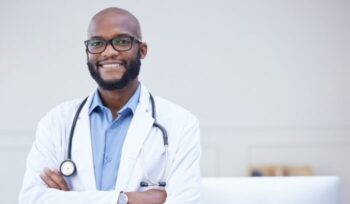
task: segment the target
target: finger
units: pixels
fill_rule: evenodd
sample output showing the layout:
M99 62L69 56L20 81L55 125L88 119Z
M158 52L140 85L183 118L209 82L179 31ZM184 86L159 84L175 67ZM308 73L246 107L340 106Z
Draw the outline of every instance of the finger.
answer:
M59 187L58 188L59 190L63 190L67 191L68 189L66 184L63 178L57 170L55 171L51 170L46 168L45 170L44 168L44 171L47 177L54 183L56 184L54 185Z
M43 172L45 172L47 177L58 186L60 190L64 190L61 188L65 188L66 186L64 179L62 178L61 177L60 173L57 173L56 175L55 171L51 170L47 168L43 170L45 171ZM62 181L63 179L63 183ZM62 183L64 184L61 184Z
M66 191L68 191L69 190L67 185L66 182L63 177L58 170L51 171L54 172L51 175L51 177L56 184L58 184L61 189L61 190Z
M41 175L41 177L49 188L55 188L59 190L61 190L59 185L53 180L51 175L52 173L50 169L47 168L46 167Z
M50 177L46 172L44 169L44 172L40 174L41 179L43 180L46 185L50 188L54 188L60 190L60 188Z

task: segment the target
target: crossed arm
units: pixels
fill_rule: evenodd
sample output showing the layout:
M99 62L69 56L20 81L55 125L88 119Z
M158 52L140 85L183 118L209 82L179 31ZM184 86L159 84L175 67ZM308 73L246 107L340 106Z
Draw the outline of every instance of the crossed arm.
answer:
M54 169L58 165L62 158L58 158L55 145L60 143L59 130L64 129L60 126L52 125L57 123L56 119L49 115L41 121L38 126L35 143L34 143L27 159L27 167L21 191L19 195L19 203L23 204L44 203L69 203L73 204L94 203L108 204L116 202L118 196L116 191L71 191L62 176L58 171L53 171L43 168L47 167ZM129 204L158 204L162 203L171 204L199 204L200 192L200 179L199 162L201 153L200 149L199 134L199 125L197 120L189 116L187 119L183 121L183 126L177 134L182 135L178 143L174 142L177 148L174 151L174 158L171 164L171 168L168 174L167 191L151 190L140 192L126 192L129 198ZM58 130L52 130L54 126Z
M165 191L161 190L153 189L152 189L142 192L126 192L127 195L129 200L127 204L161 204L165 202L167 195ZM69 191L67 184L58 170L51 170L47 168L45 168L43 172L42 172L40 176L41 178L49 188L52 188L63 191Z

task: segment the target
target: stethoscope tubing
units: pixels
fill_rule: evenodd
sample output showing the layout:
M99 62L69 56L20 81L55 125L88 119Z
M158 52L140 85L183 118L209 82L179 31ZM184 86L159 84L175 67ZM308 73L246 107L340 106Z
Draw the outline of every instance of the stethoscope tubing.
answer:
M163 166L162 171L160 178L158 178L159 182L158 183L151 180L146 172L144 168L143 169L145 179L149 182L142 181L139 186L143 187L156 186L165 187L166 185L165 179L167 175L168 153L168 137L166 129L161 125L157 122L155 102L153 97L151 93L150 95L150 99L152 108L152 117L154 120L153 126L157 128L161 131L162 135L165 153L165 162ZM74 133L77 121L79 117L80 113L88 98L89 97L86 97L79 106L74 117L71 128L70 132L69 137L67 152L67 159L62 162L60 166L60 168L61 174L67 177L74 175L76 172L76 166L72 159L71 155L73 136L74 138ZM63 168L63 166L67 163L72 166L73 170L69 173L64 173ZM144 164L144 159L142 155L142 161ZM143 155L142 152L142 148L140 154Z
M67 154L67 159L70 160L71 160L71 152L72 142L73 138L76 125L78 119L81 111L88 98L87 96L82 102L78 108L74 118L73 121L70 132L69 139Z

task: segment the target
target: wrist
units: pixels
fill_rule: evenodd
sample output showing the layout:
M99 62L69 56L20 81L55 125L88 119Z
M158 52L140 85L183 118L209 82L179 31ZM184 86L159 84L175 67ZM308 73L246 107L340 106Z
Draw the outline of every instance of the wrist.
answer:
M121 191L119 194L117 204L128 204L130 203L129 200L128 196L125 192Z

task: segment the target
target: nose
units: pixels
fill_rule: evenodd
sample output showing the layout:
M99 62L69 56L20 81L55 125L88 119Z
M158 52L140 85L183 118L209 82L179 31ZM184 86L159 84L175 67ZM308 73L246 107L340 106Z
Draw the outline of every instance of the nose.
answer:
M119 52L113 48L111 44L109 44L111 43L107 44L106 49L100 54L104 57L108 57L115 56L119 55Z

